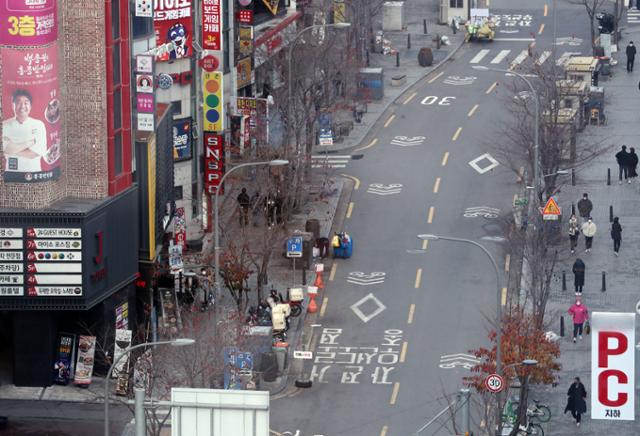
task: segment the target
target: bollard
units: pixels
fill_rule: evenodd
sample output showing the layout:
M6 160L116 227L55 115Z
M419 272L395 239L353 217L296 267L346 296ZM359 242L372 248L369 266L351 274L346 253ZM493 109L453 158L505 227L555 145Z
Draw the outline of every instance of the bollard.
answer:
M307 285L307 277L306 275L307 271L306 267L303 266L302 271L302 285L305 286Z
M613 215L613 207L614 206L610 205L609 210L609 220L611 224L613 221L614 216Z
M366 50L366 66L369 67L370 65L370 57L369 52L370 51Z
M560 336L563 337L565 336L565 329L564 316L561 316L560 319Z
M409 34L407 34L407 48L410 49L411 49L411 35Z
M576 208L575 203L572 203L572 209L571 207L572 213L572 215L575 215L576 213Z
M610 186L611 184L611 171L609 167L607 170L607 185Z
M571 181L573 187L574 185L575 187L576 183L575 169L572 169L571 172Z
M562 273L562 290L565 291L567 290L566 271L563 270Z
M399 67L400 65L400 53L398 52L396 52L396 67Z
M428 34L427 29L427 20L425 19L423 19L423 32L426 36L427 32Z
M457 25L455 19L452 19L452 26L453 34L455 35L457 32Z
M439 34L436 34L436 45L437 49L440 49L441 47L441 38Z
M605 292L606 290L606 274L603 270L602 275L602 287L601 292Z

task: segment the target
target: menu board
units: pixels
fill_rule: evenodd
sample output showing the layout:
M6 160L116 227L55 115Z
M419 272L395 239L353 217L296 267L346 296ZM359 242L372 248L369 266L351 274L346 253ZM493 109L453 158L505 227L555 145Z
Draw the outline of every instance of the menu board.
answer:
M91 382L94 363L96 338L95 336L80 336L78 346L77 361L75 371L74 384L87 387Z
M82 296L82 232L80 228L34 228L30 227L25 229L19 228L0 228L0 297L26 296L30 297L49 296Z

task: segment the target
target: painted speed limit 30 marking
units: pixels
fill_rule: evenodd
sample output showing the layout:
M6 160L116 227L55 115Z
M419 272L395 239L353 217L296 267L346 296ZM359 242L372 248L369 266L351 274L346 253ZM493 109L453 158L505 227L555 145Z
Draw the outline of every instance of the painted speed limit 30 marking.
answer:
M453 96L446 96L442 97L434 96L426 96L421 102L422 105L426 105L428 106L432 105L447 106L451 105L451 102L457 98Z

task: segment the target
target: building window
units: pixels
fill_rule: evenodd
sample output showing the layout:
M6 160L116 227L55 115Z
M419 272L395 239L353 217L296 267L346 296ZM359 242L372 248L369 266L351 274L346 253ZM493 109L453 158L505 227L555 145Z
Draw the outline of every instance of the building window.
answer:
M114 170L116 175L121 174L123 169L122 140L122 130L117 132L114 137Z
M136 39L145 37L153 35L154 31L153 26L153 19L145 17L140 17L132 16L132 24L133 38Z
M117 89L114 89L113 96L113 121L114 129L117 130L122 127L122 105L121 90L119 86Z
M120 3L119 5L120 0L111 0L111 16L112 18L111 23L112 37L114 41L120 38Z
M463 8L463 4L464 0L450 0L450 7L453 8Z
M121 62L120 43L114 43L112 56L113 64L113 69L112 78L114 86L120 84L121 72Z
M183 187L181 186L175 186L174 189L174 193L175 199L176 201L184 199L183 198Z

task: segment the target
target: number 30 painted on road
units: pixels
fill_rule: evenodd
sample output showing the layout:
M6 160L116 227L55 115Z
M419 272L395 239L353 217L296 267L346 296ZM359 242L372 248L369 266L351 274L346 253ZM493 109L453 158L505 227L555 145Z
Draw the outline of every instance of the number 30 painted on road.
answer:
M439 97L435 96L427 96L422 100L421 104L426 105L432 105L437 102L439 104L437 105L442 105L447 106L451 104L451 100L455 100L456 98L457 97L450 96L446 96L439 99Z

